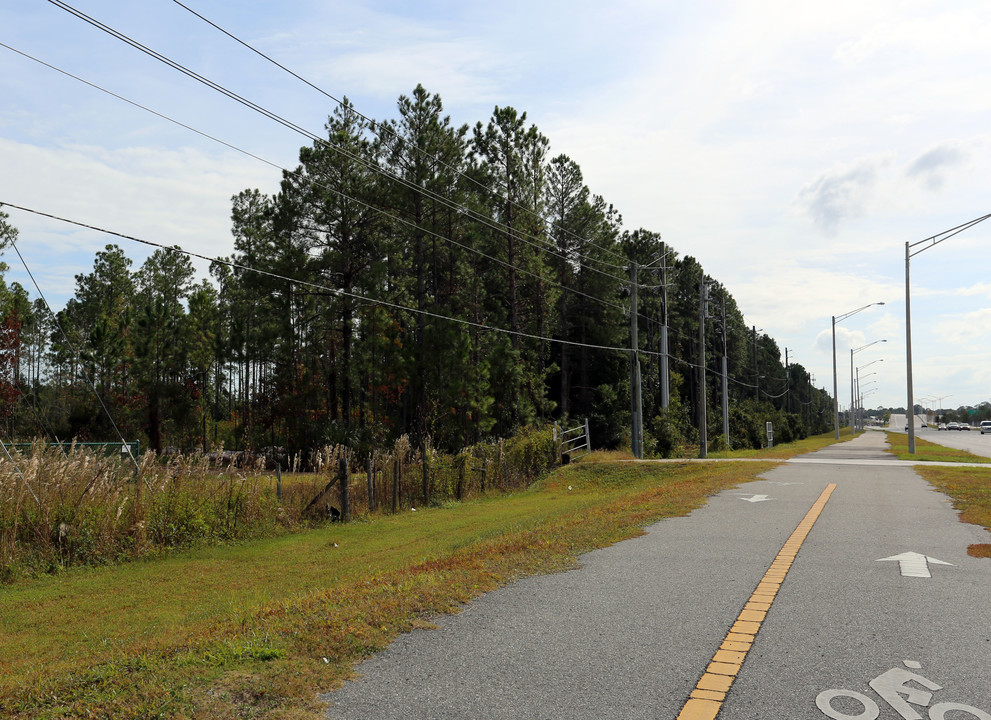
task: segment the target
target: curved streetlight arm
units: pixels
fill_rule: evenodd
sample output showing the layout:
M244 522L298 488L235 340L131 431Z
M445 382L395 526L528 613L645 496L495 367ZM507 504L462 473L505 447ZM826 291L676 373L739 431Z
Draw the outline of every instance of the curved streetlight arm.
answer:
M885 305L883 301L871 303L839 316L832 316L832 336L834 393L833 391L834 403L834 432L835 440L839 441L839 419L838 396L837 368L836 361L836 342L835 327L837 322L840 322L870 307L877 305Z
M866 368L878 362L883 362L885 358L880 358L875 360L874 360L864 365L856 367L858 371Z
M874 341L865 345L851 350L851 352L855 354L878 343L885 343L888 341L885 339L881 339Z

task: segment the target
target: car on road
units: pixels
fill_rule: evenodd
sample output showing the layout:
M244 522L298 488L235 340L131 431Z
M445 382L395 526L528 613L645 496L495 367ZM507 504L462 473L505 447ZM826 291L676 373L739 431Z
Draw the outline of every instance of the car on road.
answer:
M991 420L985 420L980 422L980 431L982 435L987 433L991 433Z
M946 423L939 423L937 427L937 431L942 431L947 429L947 427Z
M955 422L949 422L946 427L947 430L958 430L961 428L960 427L959 423Z

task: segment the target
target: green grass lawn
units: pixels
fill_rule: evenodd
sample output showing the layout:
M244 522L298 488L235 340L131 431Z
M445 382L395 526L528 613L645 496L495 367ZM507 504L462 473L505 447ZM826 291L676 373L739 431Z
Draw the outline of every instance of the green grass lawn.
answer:
M908 453L908 437L906 433L886 432L891 452L900 459L905 460L980 463L991 463L991 458L975 455L966 451L947 447L916 437L916 451L915 455Z
M699 508L712 493L756 478L774 463L682 464L577 463L561 469L526 492L351 523L272 539L196 550L167 558L134 562L114 567L69 570L57 576L19 582L0 588L0 716L7 718L111 717L116 718L319 718L315 694L342 682L355 662L387 645L396 635L420 624L432 613L448 611L478 595L522 576L572 567L579 553L640 534L644 524Z

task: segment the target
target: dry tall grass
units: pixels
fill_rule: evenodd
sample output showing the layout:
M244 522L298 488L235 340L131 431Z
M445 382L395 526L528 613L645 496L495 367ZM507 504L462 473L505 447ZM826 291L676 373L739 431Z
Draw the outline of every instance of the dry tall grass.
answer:
M127 456L106 456L87 448L73 447L68 451L38 443L25 453L11 449L11 458L0 459L0 580L8 581L24 574L42 574L81 564L107 564L200 544L269 536L328 521L330 506L341 507L340 461L347 460L351 517L359 517L373 511L396 511L424 504L440 504L496 490L507 491L524 488L554 462L555 454L550 431L528 431L509 441L477 445L453 456L439 452L428 442L416 449L404 435L390 448L360 460L344 445L319 449L311 459L312 473L293 472L291 481L283 482L281 473L265 469L263 460L250 467L217 467L204 455L180 455L162 458L146 452L136 469Z

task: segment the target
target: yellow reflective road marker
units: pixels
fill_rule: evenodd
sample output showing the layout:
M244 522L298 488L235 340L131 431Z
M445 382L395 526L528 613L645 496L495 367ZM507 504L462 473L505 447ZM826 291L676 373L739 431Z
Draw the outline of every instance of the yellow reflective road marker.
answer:
M797 553L822 511L836 485L831 483L825 489L784 545L767 571L736 620L679 714L677 720L714 720L718 714L729 690L742 665L760 627Z

